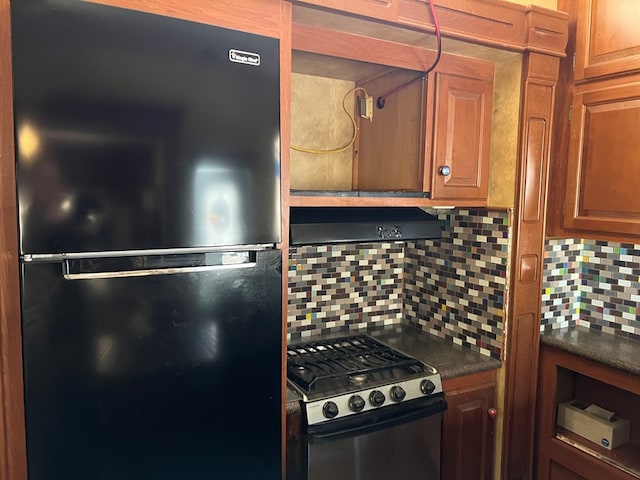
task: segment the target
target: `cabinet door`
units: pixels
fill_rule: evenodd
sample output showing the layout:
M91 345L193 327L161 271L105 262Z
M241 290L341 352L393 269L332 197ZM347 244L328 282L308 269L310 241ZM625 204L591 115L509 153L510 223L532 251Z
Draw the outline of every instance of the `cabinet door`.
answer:
M640 136L638 130L640 123L640 83L621 85L611 88L597 88L581 93L578 89L574 97L567 174L567 194L565 206L565 228L615 234L640 234L640 195L638 189L638 180L640 176Z
M576 30L576 54L575 79L579 80L592 78L640 69L640 3L636 0L581 0L577 2L578 8L578 16Z
M300 480L303 478L302 451L302 437L301 410L289 411L287 408L286 421L286 480Z
M484 384L451 391L446 394L448 408L444 416L443 431L442 474L442 480L465 480L469 479L488 480L492 478L494 422L489 412L495 402L495 383Z
M452 200L459 204L461 200L487 200L488 191L494 64L460 57L451 56L442 59L434 74L430 75L429 90L432 107L427 109L432 116L426 128L432 132L431 155L432 199L437 200Z
M398 16L398 4L397 0L298 0L298 3L306 3L343 11L376 19L391 21L396 21Z
M579 475L566 468L559 464L555 462L551 462L549 474L549 480L587 480L586 478Z

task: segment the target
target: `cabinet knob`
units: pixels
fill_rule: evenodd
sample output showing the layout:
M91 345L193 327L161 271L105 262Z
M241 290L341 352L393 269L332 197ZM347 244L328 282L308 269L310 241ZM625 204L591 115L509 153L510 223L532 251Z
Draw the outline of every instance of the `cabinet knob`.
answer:
M451 171L451 169L449 166L445 165L445 166L440 167L440 175L445 176L446 176L450 175Z
M497 415L497 409L495 408L489 408L487 412L489 417L492 419L495 419Z

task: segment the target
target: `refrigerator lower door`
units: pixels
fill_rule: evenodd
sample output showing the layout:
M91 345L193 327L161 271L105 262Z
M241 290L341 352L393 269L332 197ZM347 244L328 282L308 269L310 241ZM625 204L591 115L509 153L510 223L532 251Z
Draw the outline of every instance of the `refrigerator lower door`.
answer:
M125 259L133 269L121 275L94 259L62 267L60 263L23 264L23 335L26 420L29 480L198 479L281 479L281 251L271 250L256 253L255 263L215 266L188 257L181 268L182 257L171 257L170 267L154 273L160 262L141 257ZM150 272L140 268L152 264Z

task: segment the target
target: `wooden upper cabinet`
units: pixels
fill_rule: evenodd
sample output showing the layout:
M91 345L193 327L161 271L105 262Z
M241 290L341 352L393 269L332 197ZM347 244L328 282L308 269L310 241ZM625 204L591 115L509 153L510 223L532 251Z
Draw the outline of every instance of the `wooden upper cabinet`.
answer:
M297 0L297 3L315 5L358 15L366 16L371 18L395 22L398 16L398 0Z
M640 2L636 0L581 0L577 2L578 10L576 40L575 81L640 70Z
M488 192L494 70L493 63L460 57L450 56L443 58L430 78L429 87L429 100L427 128L432 133L431 145L426 147L430 155L431 168L426 170L431 171L431 195L433 200L486 200Z
M640 77L636 77L635 83L625 83L614 87L610 81L603 85L590 85L588 90L577 89L574 95L567 173L567 194L565 206L565 228L593 231L604 233L640 235L640 195L638 189L638 180L640 176L640 137L637 132L640 125Z

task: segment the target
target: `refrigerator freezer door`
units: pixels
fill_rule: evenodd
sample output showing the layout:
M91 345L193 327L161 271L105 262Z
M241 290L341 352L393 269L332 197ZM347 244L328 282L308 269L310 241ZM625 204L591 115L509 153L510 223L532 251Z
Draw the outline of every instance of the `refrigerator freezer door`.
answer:
M176 479L281 480L281 251L257 252L256 265L216 268L189 265L186 272L143 276L91 278L113 262L88 260L88 279L65 280L60 263L23 264L23 339L27 444L29 480ZM139 272L144 260L126 259ZM172 259L171 268L180 270L178 257Z
M280 241L279 43L277 39L77 0L38 0L11 2L21 248L23 254L180 248L273 243Z

